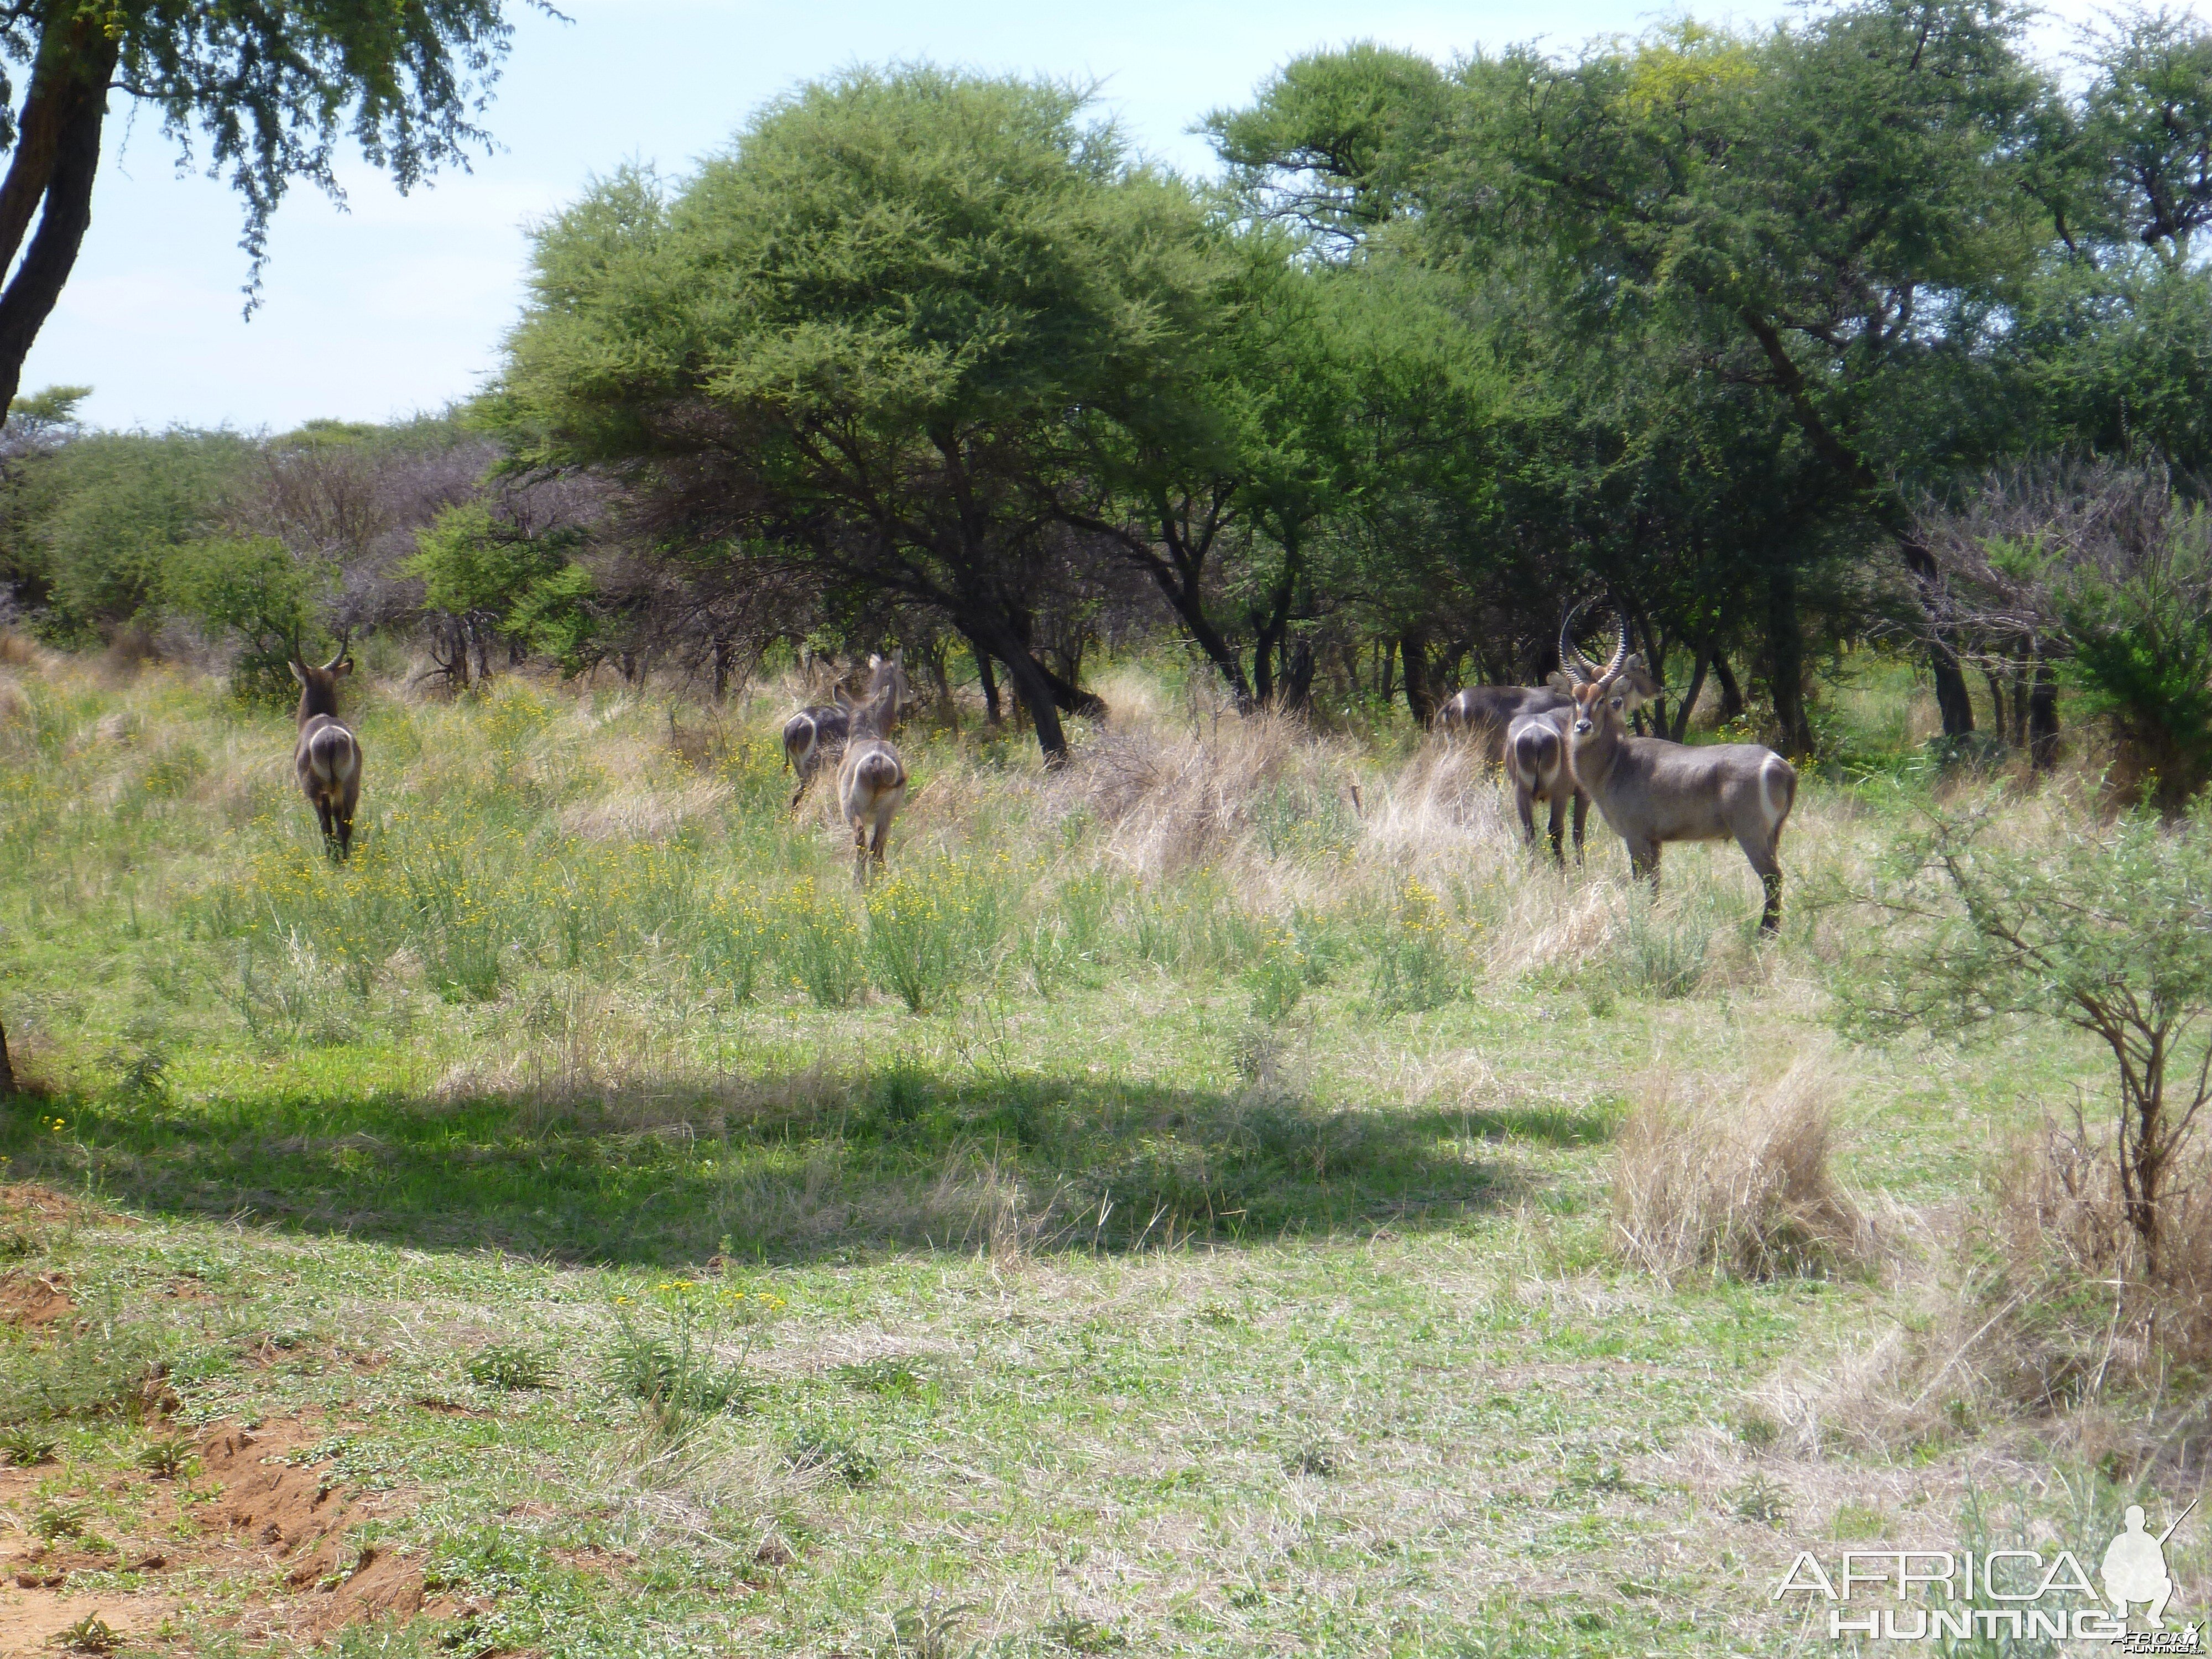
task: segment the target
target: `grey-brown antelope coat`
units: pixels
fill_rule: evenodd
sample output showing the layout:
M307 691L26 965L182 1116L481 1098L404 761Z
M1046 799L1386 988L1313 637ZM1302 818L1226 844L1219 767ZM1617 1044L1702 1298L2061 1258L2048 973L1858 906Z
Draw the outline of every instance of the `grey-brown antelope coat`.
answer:
M289 667L302 690L296 714L295 772L302 790L317 813L328 853L338 860L349 856L353 822L359 799L362 771L362 753L356 736L337 719L337 681L352 672L353 665L343 646L337 656L320 667L309 666L295 658Z
M854 833L855 882L865 881L871 862L883 866L889 827L906 793L908 776L902 758L885 734L896 714L901 684L888 684L851 713L849 733L836 783L840 811Z
M1565 715L1572 705L1571 678L1562 672L1553 674L1546 686L1495 685L1465 688L1456 692L1438 708L1434 727L1447 736L1472 742L1487 763L1498 764L1505 759L1513 727L1523 720L1548 714ZM1646 670L1641 653L1629 659L1623 674L1637 691L1639 703L1656 696L1660 688Z
M1526 841L1533 847L1537 838L1532 808L1540 803L1548 805L1548 836L1555 860L1564 865L1563 821L1569 802L1572 804L1574 839L1578 861L1583 854L1590 797L1576 781L1569 757L1574 704L1571 697L1561 695L1556 706L1519 714L1507 728L1504 749L1506 769ZM1631 712L1658 694L1659 685L1644 670L1641 654L1630 658L1620 676L1626 708Z
M1570 757L1576 779L1626 844L1636 874L1656 879L1662 848L1665 842L1735 839L1761 879L1766 895L1760 927L1770 933L1779 926L1782 882L1778 842L1796 793L1797 775L1782 756L1758 744L1681 746L1660 739L1632 737L1626 730L1626 690L1619 682L1628 655L1626 626L1617 622L1618 644L1610 664L1598 671L1571 645L1571 614L1562 633L1561 653L1577 682Z
M824 761L845 744L850 735L853 707L841 701L830 704L804 706L786 721L781 736L786 763L796 775L796 785L791 804L794 811ZM890 659L870 655L870 673L862 700L874 696L887 686L895 685L897 692L890 723L895 726L909 692L902 668L902 651L895 651Z

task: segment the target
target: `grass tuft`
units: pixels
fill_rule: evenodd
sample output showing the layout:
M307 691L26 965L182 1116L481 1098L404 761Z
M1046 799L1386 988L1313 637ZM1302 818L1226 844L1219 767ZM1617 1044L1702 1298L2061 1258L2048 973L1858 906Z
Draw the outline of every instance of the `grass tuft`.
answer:
M1870 1229L1856 1204L1836 1184L1830 1170L1833 1101L1841 1085L1832 1059L1818 1053L1801 1058L1772 1085L1728 1096L1681 1098L1673 1073L1656 1073L1618 1135L1612 1206L1617 1246L1629 1262L1668 1279L1699 1269L1748 1280L1863 1268L1874 1258Z

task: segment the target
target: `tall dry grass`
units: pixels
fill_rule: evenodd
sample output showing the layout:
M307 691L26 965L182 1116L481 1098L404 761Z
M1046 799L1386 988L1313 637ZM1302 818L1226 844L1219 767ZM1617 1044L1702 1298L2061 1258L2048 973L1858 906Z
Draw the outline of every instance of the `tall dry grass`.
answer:
M1699 1271L1742 1279L1863 1270L1876 1259L1875 1233L1858 1204L1837 1184L1829 1164L1834 1141L1833 1109L1842 1083L1833 1056L1816 1053L1802 1056L1771 1083L1731 1090L1697 1090L1669 1070L1653 1074L1618 1137L1612 1203L1616 1243L1627 1261L1671 1281Z

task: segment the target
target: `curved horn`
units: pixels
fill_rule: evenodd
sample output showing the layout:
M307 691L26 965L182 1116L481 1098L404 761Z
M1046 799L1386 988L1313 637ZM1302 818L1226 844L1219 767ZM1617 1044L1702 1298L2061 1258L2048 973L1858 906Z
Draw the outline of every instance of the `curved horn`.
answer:
M1559 639L1559 654L1563 668L1578 683L1587 683L1596 677L1596 671L1573 641L1574 622L1589 601L1583 599L1571 607L1562 623Z
M1616 639L1616 647L1607 666L1598 677L1601 684L1609 684L1625 667L1630 651L1630 631L1625 611L1617 604L1613 604Z

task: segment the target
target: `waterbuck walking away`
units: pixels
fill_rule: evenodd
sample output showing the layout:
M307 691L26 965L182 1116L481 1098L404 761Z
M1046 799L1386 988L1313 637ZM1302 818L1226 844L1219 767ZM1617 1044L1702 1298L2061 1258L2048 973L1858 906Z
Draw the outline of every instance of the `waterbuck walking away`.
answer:
M854 708L843 701L842 691L832 704L804 707L787 720L781 732L785 761L798 776L791 806L795 812L809 785L830 753L845 744L850 733ZM872 654L869 659L870 675L863 697L864 702L890 685L896 688L890 726L894 726L909 696L909 688L902 670L902 649L886 659Z
M1589 796L1577 787L1568 756L1570 704L1520 716L1508 728L1505 759L1517 811L1527 842L1533 847L1537 838L1532 808L1539 801L1548 805L1548 836L1554 859L1564 866L1563 820L1570 799L1573 809L1573 835L1578 863L1583 856Z
M1570 759L1575 778L1626 845L1635 873L1656 880L1662 846L1666 842L1735 838L1762 881L1766 894L1760 927L1770 933L1778 927L1783 878L1778 854L1779 835L1794 803L1798 776L1784 757L1760 744L1733 744L1686 747L1660 739L1630 736L1625 728L1628 690L1620 681L1629 657L1627 624L1616 616L1617 645L1612 659L1602 671L1591 665L1572 641L1573 611L1561 629L1560 656L1575 684Z
M343 637L337 654L320 668L306 665L295 649L289 666L302 691L296 714L295 771L304 793L316 811L329 855L340 860L349 855L353 821L359 798L362 766L362 749L353 732L337 720L337 681L354 670Z
M871 859L878 866L884 864L884 848L890 825L907 792L908 775L901 757L885 735L896 717L905 684L901 673L894 681L888 680L866 702L850 711L849 732L837 781L838 802L846 822L854 830L855 884L865 883Z

